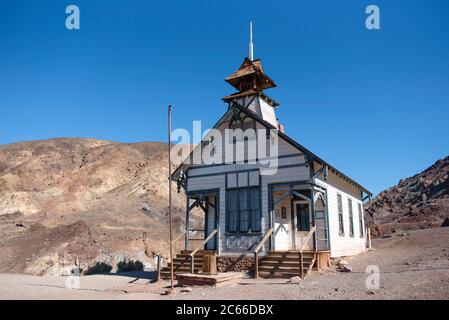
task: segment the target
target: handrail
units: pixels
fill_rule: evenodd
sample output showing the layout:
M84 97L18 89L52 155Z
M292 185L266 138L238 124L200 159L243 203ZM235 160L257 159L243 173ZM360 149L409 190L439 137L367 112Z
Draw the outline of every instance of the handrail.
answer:
M299 251L302 252L303 252L307 244L311 237L316 231L316 226L314 226L308 233L305 238L303 242L302 246Z
M170 247L169 243L163 250L156 254L156 256L160 256L167 251ZM173 242L175 242L182 238L182 236L184 236L186 232L185 230L184 232L183 232L174 239Z
M306 236L301 247L299 251L300 275L300 276L303 280L304 276L304 269L303 252L308 242L312 236L316 231L316 226L313 226Z
M261 248L265 242L266 242L273 232L273 228L269 228L271 229L268 229L261 241L260 241L258 245L254 250L253 252L257 252L260 251Z
M257 280L258 276L258 253L266 241L269 239L273 232L273 228L269 228L263 237L262 239L254 250L253 253L254 253L255 271L255 277Z
M202 243L194 250L190 253L191 261L191 272L193 275L194 271L194 255L210 241L215 235L218 231L218 229L214 229L208 237L202 241Z
M156 281L160 280L161 258L162 254L166 252L170 247L170 244L168 244L165 248L158 253L156 253L157 259L157 268ZM179 240L183 236L187 233L187 230L185 230L172 241L175 242ZM173 263L173 261L170 262Z

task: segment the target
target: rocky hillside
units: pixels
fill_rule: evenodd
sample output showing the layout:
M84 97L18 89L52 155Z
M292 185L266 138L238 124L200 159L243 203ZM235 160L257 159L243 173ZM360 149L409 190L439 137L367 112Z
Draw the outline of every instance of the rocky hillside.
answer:
M167 224L168 183L167 146L162 143L146 143L126 144L88 139L54 139L44 141L26 142L0 146L0 272L24 272L33 274L56 273L62 262L70 264L76 261L86 264L96 260L105 262L113 266L123 259L137 259L149 265L153 263L153 253L166 244L168 235ZM174 184L174 226L177 233L181 232L184 221L184 196L177 193ZM200 225L202 219L199 215L192 218Z
M368 222L373 229L374 236L389 234L403 230L419 229L431 227L440 226L445 219L449 217L449 157L446 158L439 160L429 168L414 176L400 181L399 184L382 192L365 207L367 214Z

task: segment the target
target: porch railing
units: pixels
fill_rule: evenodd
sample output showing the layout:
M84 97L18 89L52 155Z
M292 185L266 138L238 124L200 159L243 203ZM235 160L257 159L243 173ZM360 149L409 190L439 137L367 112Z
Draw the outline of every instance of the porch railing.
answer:
M165 248L158 253L156 254L157 258L157 268L156 281L160 280L161 263L161 259L162 255L163 254L170 248L170 244L168 244ZM173 244L174 243L178 241L185 235L187 231L184 231L173 240ZM173 263L173 261L170 262Z
M303 252L305 249L309 241L312 236L316 231L316 226L313 226L304 239L303 243L299 250L300 273L300 277L303 278L304 278L304 269Z
M254 253L255 269L255 277L257 280L258 276L258 272L259 274L258 268L259 252L266 241L269 239L273 232L273 228L271 228L267 230L262 239L253 252Z
M197 248L190 253L191 261L191 272L193 275L194 271L194 258L195 254L209 242L215 235L218 231L218 229L214 229L212 233L204 240L201 243Z

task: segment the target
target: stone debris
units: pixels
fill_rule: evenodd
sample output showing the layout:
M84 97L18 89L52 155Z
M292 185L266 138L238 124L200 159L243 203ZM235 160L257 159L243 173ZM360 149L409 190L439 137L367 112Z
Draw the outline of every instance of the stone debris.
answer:
M290 280L291 283L298 284L300 283L301 279L299 276L293 276L295 277L291 277Z
M163 295L170 295L172 292L171 288L167 288L160 294Z
M443 223L442 223L441 227L449 227L449 216L447 219L446 217Z
M349 264L346 260L342 259L338 261L338 266L346 265Z
M245 256L217 256L217 268L219 272L246 272L254 269L254 258Z
M340 271L343 272L352 272L353 270L351 265L347 264L344 264L340 265Z

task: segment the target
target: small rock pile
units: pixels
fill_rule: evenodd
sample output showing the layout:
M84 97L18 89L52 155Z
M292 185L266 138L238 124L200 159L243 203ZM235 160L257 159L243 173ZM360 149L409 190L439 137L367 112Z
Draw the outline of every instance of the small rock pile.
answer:
M218 256L217 259L217 266L218 272L243 272L252 271L254 268L254 258L246 256Z

